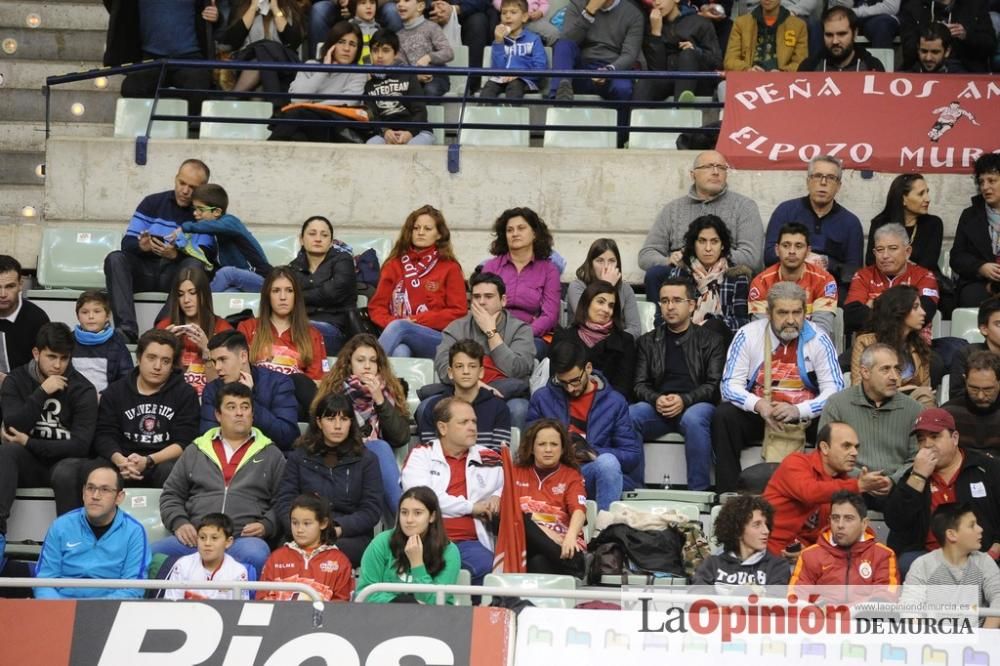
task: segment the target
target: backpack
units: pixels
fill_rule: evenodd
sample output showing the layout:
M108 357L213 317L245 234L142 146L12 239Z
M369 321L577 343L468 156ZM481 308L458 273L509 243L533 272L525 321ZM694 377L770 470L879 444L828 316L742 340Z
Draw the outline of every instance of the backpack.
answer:
M602 575L621 575L624 585L629 574L646 575L650 582L659 575L691 578L704 560L710 553L710 548L698 524L693 522L670 523L667 528L659 530L639 530L619 522L606 528L591 542L589 549L594 556L590 572L590 584L599 584Z

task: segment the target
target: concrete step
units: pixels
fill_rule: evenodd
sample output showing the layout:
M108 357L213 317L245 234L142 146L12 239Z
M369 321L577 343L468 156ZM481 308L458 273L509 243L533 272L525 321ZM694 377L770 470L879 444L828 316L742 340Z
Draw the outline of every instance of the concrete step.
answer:
M50 120L61 122L97 123L113 123L118 94L104 91L62 90L55 88L51 91L50 105L51 111ZM45 100L41 91L23 90L15 89L0 96L0 118L16 121L45 121Z
M97 61L48 61L0 59L0 89L8 90L17 89L27 89L38 90L44 85L47 77L101 69L101 63ZM118 92L123 76L112 76L58 85L57 90L105 90Z
M0 188L0 217L20 218L24 221L37 222L41 215L43 209L44 195L44 185L6 185ZM26 206L34 209L34 215L24 215Z
M5 27L23 27L33 29L60 30L87 30L106 31L108 23L108 13L101 4L74 2L62 2L55 4L48 2L0 2L0 30Z
M45 155L43 151L0 151L0 186L15 185L44 185L44 167Z
M43 28L33 29L25 27L0 28L0 61L15 59L19 61L24 60L65 60L102 61L105 48L106 28L99 30L51 30Z
M10 122L0 122L0 151L32 151L45 152L45 122ZM75 122L54 122L50 124L50 134L55 137L109 137L113 135L113 123L83 123Z

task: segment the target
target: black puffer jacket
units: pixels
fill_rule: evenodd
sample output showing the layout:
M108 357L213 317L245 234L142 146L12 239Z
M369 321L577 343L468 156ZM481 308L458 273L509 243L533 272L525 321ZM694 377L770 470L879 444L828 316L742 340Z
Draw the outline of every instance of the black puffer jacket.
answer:
M684 353L686 363L696 388L689 392L681 395L685 408L700 402L718 403L719 399L719 386L726 359L726 344L718 334L708 329L692 324L677 343ZM655 330L642 335L638 341L635 374L635 396L639 400L653 405L661 394L659 388L664 378L667 340L666 325L661 325Z
M355 306L357 296L354 258L346 252L331 249L324 260L314 272L310 273L308 259L302 249L290 265L295 272L302 290L307 313L310 319L329 323L338 327L346 335L348 331L347 312Z
M986 204L981 194L971 198L971 205L963 210L959 219L950 255L950 267L958 278L957 288L959 291L967 285L977 282L986 282L978 273L979 268L985 264L995 262L995 256L993 255L986 212Z

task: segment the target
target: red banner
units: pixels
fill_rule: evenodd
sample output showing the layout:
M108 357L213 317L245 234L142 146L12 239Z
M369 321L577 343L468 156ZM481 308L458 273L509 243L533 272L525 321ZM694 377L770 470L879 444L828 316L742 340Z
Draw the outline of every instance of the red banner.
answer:
M801 169L815 156L827 154L843 159L845 167L884 172L969 173L976 158L986 152L1000 152L1000 79L995 77L954 74L940 76L903 73L827 73L735 72L727 74L724 118L717 147L734 167L748 169Z

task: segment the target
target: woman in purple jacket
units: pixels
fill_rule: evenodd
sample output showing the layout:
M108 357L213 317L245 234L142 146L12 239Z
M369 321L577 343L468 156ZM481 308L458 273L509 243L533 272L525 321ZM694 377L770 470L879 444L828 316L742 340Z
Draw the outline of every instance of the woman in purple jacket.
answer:
M558 324L561 292L560 271L550 259L553 252L553 238L545 222L530 208L522 207L505 210L494 223L494 240L489 250L494 257L483 264L482 270L501 276L506 286L506 307L509 313L530 325L535 339L537 355L541 359L547 352L552 333Z

